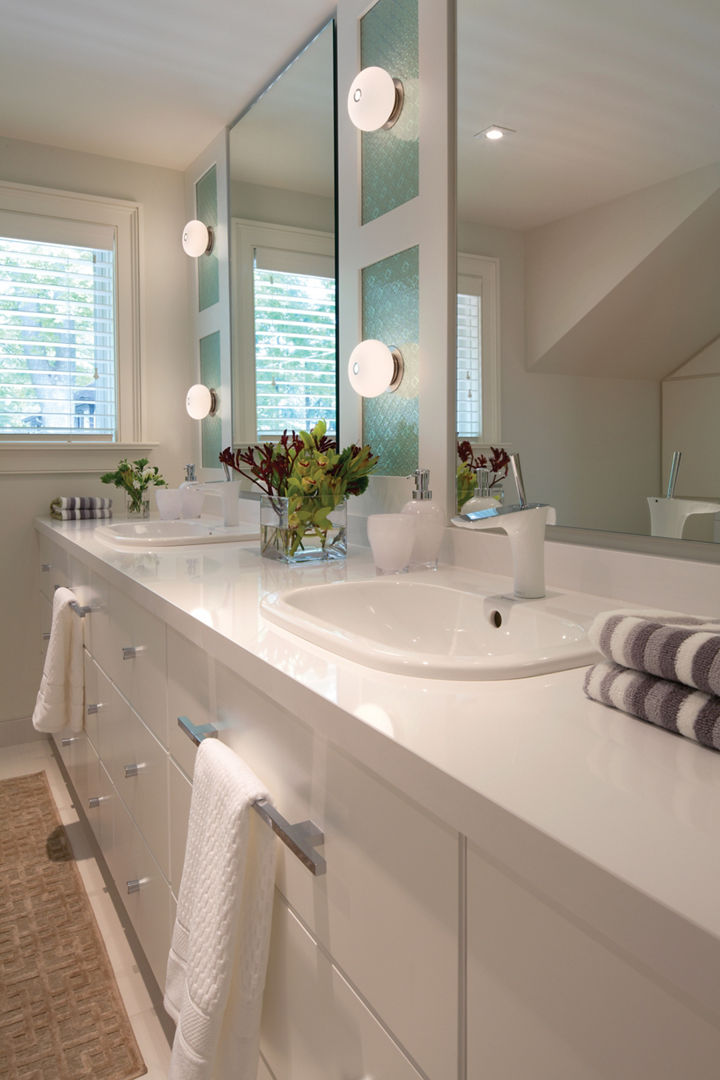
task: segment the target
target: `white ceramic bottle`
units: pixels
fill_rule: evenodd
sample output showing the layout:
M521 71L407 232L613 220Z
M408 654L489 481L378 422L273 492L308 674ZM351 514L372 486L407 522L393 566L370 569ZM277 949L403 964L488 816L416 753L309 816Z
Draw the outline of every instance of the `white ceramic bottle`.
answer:
M489 473L488 469L480 467L475 470L476 484L475 490L471 498L464 503L460 512L463 514L480 511L491 508L497 508L499 502L489 493Z
M415 538L410 560L410 569L423 567L437 569L438 555L446 523L444 514L439 506L432 502L432 493L429 487L429 469L417 469L413 475L415 482L415 488L412 493L412 498L402 508L401 513L414 515L416 520Z

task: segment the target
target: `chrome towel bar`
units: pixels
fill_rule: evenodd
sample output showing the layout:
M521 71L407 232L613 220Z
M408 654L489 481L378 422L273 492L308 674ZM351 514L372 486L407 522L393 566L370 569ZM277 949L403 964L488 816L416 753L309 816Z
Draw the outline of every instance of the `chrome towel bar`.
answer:
M326 860L313 849L324 843L324 834L314 822L308 820L294 824L289 823L268 800L260 799L252 804L254 809L280 839L315 876L320 876L326 873ZM205 738L218 737L218 731L212 724L202 725L194 725L185 715L177 718L178 725L197 746Z
M68 605L75 614L82 618L91 613L93 609L88 606L83 606L73 599ZM54 585L54 591L61 587L60 585Z

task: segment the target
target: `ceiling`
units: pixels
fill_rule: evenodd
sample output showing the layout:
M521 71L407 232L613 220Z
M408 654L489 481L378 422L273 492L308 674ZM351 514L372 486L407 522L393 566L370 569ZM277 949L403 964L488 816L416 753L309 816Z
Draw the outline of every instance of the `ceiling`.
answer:
M526 230L720 160L720 2L713 0L458 0L458 119L459 219ZM493 123L516 130L516 134L496 144L473 136Z
M231 122L335 11L333 0L182 0L37 0L2 0L2 31L0 35L0 136L184 170L224 126Z

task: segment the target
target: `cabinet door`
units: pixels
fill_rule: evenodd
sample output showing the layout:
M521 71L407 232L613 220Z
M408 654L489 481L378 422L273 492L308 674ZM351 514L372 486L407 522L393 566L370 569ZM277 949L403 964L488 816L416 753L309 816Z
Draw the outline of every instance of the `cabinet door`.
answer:
M170 811L169 815L170 851L170 884L176 897L178 893L183 867L192 789L192 784L171 759L169 763L169 799Z
M261 1050L276 1080L421 1080L418 1072L339 973L281 899L275 898L268 973L263 1003ZM438 1080L450 1080L453 1074L449 1069L438 1076Z
M459 900L458 835L371 773L359 767L221 665L217 665L217 701L223 739L242 757L267 787L278 810L290 821L314 820L324 831L327 874L316 878L279 842L277 887L355 987L373 1006L404 1047L433 1080L447 1080L457 1074L458 946Z
M468 860L468 1078L555 1080L671 1080L680 1076L685 1080L704 1080L717 1074L720 1057L720 1030L690 1008L682 998L629 960L610 943L550 904L485 860L481 852L470 846Z

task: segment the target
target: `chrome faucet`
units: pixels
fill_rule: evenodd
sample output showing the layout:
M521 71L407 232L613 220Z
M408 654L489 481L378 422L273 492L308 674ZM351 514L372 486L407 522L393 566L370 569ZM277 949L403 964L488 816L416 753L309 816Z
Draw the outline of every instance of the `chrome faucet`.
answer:
M514 581L514 595L519 598L540 598L545 596L544 563L545 524L554 524L556 520L555 509L547 504L527 502L518 454L511 454L510 464L518 495L518 504L494 507L455 516L451 520L453 525L464 528L483 530L494 528L501 528L509 537L513 561Z

